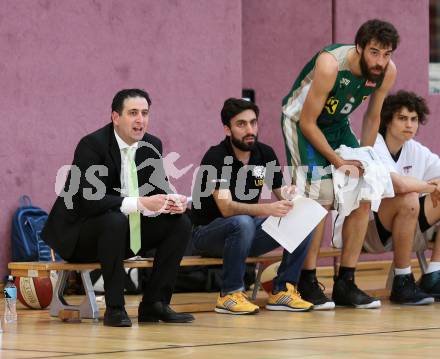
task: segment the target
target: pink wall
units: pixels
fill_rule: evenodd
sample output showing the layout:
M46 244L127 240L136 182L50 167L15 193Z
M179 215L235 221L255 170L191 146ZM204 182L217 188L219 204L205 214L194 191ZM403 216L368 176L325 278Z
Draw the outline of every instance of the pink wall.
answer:
M285 164L285 152L280 125L281 105L281 100L289 91L297 75L309 59L322 47L332 42L332 14L331 0L242 0L243 14L243 86L255 89L256 93L256 103L260 106L259 136L261 140L274 147L282 163Z
M153 101L150 131L163 139L165 153L175 151L183 154L177 164L179 168L191 163L198 164L203 153L210 144L217 142L222 136L219 112L225 97L241 95L241 0L193 0L189 1L157 0L67 0L17 1L2 1L0 20L0 77L3 90L0 99L0 116L4 125L0 135L1 172L0 205L3 210L0 219L0 279L5 275L10 252L10 221L21 194L29 194L36 205L49 209L55 198L54 179L59 166L71 163L75 145L83 135L110 122L110 106L113 95L121 88L140 87L149 90ZM177 183L178 191L190 193L192 174L184 177Z
M399 33L401 41L393 56L398 72L397 78L392 92L402 89L411 90L429 99L431 111L430 121L426 127L422 127L416 139L427 145L435 152L440 153L440 143L434 139L438 136L440 125L435 117L440 107L440 101L438 96L430 96L428 86L429 40L429 0L389 0L385 2L378 0L370 0L366 2L359 0L335 0L335 6L335 42L353 42L354 35L360 24L372 18L379 18L393 23ZM365 104L352 115L352 124L356 131L360 134L362 115L366 108ZM380 256L374 255L363 255L364 260L391 258L392 254L385 254Z
M436 135L440 129L440 125L434 116L440 108L440 101L438 96L430 96L428 86L429 38L429 0L390 0L386 2L378 0L370 0L366 2L359 0L336 0L335 41L340 42L353 42L355 32L361 23L371 18L376 17L393 23L399 32L401 41L393 56L393 60L397 66L398 74L395 85L392 92L402 89L411 90L429 99L432 113L431 120L427 126L421 129L417 139L428 145L433 151L440 152L440 144L435 139ZM353 127L359 131L365 106L355 112L352 118Z
M392 22L401 34L401 42L393 57L398 69L398 77L393 91L403 88L409 89L429 98L432 112L431 121L426 129L421 130L418 138L436 151L440 153L440 144L434 141L436 134L440 128L440 123L435 121L434 115L440 107L440 96L428 94L428 61L429 57L428 0L390 0L386 2L379 0L371 0L367 2L360 0L265 0L243 0L243 86L256 89L256 102L261 108L260 138L275 147L280 157L284 160L285 154L279 122L282 97L287 93L303 65L322 47L332 42L332 35L335 42L353 43L355 34L360 24L369 19L377 17ZM360 107L352 117L353 127L358 131L365 107ZM336 14L334 18L334 29L332 29L332 12Z
M304 66L320 48L332 43L332 0L242 0L243 14L243 87L252 88L256 90L256 102L260 108L259 131L259 139L273 147L278 155L282 165L286 164L285 148L280 125L281 107L282 98L289 92L296 77ZM325 242L331 241L327 236Z
M377 17L392 22L401 34L401 44L393 56L398 69L398 77L394 90L402 88L409 89L429 98L432 114L428 128L422 129L418 137L435 151L440 153L440 144L434 140L440 129L440 125L434 117L440 108L439 96L428 95L429 28L428 0L390 0L386 2L379 0L318 0L314 1L292 0L243 0L243 85L256 90L256 100L261 109L260 138L275 148L281 161L285 163L285 153L280 126L281 99L287 92L304 64L322 47L332 42L353 43L355 34L360 25L366 20ZM357 110L352 117L353 128L358 132L365 106ZM324 243L329 243L329 229Z
M70 163L75 145L82 136L109 121L111 99L116 91L125 87L142 87L150 92L153 102L150 132L163 138L165 154L173 150L182 154L176 165L180 168L191 163L197 165L207 147L223 138L219 112L225 97L240 96L241 87L253 87L262 111L260 125L261 139L275 148L283 163L285 155L280 128L281 99L289 90L299 71L315 52L333 40L352 43L356 29L364 21L373 17L380 17L393 22L400 32L402 41L394 56L399 72L395 89L405 87L428 97L428 0L368 0L164 0L60 0L22 1L4 0L0 17L0 75L3 91L0 100L0 114L4 124L0 137L1 172L0 206L4 209L0 218L0 276L6 275L6 264L9 260L10 220L20 194L30 194L37 205L49 209L55 197L53 183L56 172L61 165ZM434 117L440 108L439 95L429 97L432 113L428 128L423 129L418 137L439 153L440 147L434 140L440 126ZM192 175L192 171L174 183L179 191L189 194ZM358 129L362 112L361 108L353 118L354 127Z
M297 0L243 0L243 86L256 89L257 102L261 109L260 138L275 147L280 157L284 157L284 149L281 143L282 139L279 123L281 99L288 91L302 67L319 49L333 41L343 43L353 43L355 34L360 24L369 19L377 17L392 22L401 34L401 42L393 57L398 69L398 77L393 91L403 88L409 89L429 98L432 114L437 113L436 109L440 108L440 96L428 94L429 25L428 0L390 0L385 3L379 0L366 1L360 0L317 0L313 1ZM419 139L438 151L440 147L434 140L436 131L440 126L433 117L428 129L420 132ZM353 126L356 130L360 130L360 124L365 108L359 108L352 117ZM334 29L332 29L332 12L335 13L334 22Z

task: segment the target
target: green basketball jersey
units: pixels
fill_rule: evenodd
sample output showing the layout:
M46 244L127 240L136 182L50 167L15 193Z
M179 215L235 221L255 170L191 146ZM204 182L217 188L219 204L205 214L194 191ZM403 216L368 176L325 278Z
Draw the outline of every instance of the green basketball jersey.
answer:
M333 44L325 48L318 53L307 63L294 83L292 88L289 93L283 100L283 112L286 117L296 122L299 121L300 113L313 79L313 74L317 57L324 51L333 55L337 61L339 69L335 83L329 94L324 107L317 120L317 125L322 129L345 123L347 123L348 116L381 85L381 82L375 82L369 81L364 78L354 76L349 69L348 56L349 50L353 49L354 45Z

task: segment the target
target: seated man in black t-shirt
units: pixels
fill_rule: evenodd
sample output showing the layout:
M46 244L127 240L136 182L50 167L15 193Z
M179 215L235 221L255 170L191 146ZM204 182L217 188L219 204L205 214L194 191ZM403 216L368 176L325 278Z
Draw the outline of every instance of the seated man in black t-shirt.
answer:
M244 100L231 98L225 101L221 114L226 137L223 141L209 149L202 160L193 195L193 220L196 225L193 232L193 244L196 251L205 256L223 257L222 289L215 308L217 313L240 314L251 314L259 312L259 307L249 301L244 292L245 259L249 256L259 256L280 246L275 240L262 230L261 225L267 216L284 217L293 207L293 203L281 196L282 177L278 160L272 148L257 141L259 109L256 105ZM312 309L312 304L301 299L296 287L303 262L307 253L310 240L309 235L291 255L285 250L277 275L273 281L273 291L265 308L272 310L305 311ZM264 182L272 189L279 201L259 204L259 198Z

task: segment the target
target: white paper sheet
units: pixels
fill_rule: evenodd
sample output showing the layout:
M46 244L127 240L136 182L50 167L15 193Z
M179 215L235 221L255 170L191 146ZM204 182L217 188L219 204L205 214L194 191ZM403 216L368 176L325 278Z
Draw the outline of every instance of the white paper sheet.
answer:
M294 204L294 208L284 217L276 217L270 216L262 223L262 229L274 239L291 254L311 232L327 214L327 210L314 200L299 196L293 200Z

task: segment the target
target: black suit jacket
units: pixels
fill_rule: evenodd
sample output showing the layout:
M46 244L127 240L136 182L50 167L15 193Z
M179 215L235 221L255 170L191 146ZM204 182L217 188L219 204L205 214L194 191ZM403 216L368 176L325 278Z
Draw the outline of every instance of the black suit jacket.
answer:
M48 244L65 259L69 259L73 252L79 237L81 224L88 218L102 214L108 211L119 211L123 198L118 191L121 187L120 179L121 163L120 149L115 138L113 124L111 123L102 128L82 138L76 148L71 169L64 188L64 193L74 192L73 196L61 194L56 199L42 233L43 240ZM163 193L171 193L163 167L162 156L162 145L160 139L149 134L145 134L137 149L135 161L138 167L138 182L140 195L151 195ZM100 171L95 167L90 167L100 165Z

